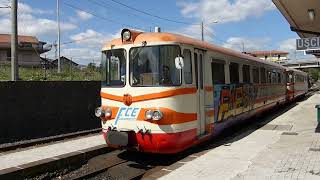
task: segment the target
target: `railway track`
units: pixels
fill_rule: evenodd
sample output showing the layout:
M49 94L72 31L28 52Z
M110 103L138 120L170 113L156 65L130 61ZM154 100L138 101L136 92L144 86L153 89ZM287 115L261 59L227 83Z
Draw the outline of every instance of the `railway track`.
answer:
M83 179L139 179L143 177L147 172L161 165L167 165L171 164L176 161L176 157L166 155L148 154L136 152L120 150L115 150L115 151L102 155L96 157L89 160L87 164L78 169L56 179L70 179L74 180Z
M35 139L20 141L12 143L0 144L0 152L3 152L17 149L22 148L30 147L32 146L59 141L73 138L80 137L87 135L96 133L101 132L101 128L97 128L97 129L88 130L71 133L63 134L54 136L46 137Z

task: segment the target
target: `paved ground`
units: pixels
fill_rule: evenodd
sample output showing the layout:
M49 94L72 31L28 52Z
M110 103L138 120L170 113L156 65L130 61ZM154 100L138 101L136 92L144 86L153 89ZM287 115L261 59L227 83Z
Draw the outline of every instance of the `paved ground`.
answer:
M24 164L30 163L44 159L49 158L53 158L57 156L69 153L83 150L89 148L105 144L105 142L102 135L101 134L82 138L77 138L74 140L70 140L49 145L42 146L24 150L20 150L16 152L12 152L4 153L0 154L0 171L7 168L18 167Z
M320 103L320 94L318 93L309 98L309 99L299 103L294 107L285 113L279 116L260 129L244 133L243 135L234 139L229 143L207 151L197 158L193 158L193 161L189 156L189 162L179 162L181 167L177 169L170 169L173 165L166 168L165 171L170 171L170 173L160 178L161 180L168 179L170 180L175 179L228 179L236 180L249 179L273 179L277 180L282 179L320 179L320 133L315 132L317 125L315 104Z

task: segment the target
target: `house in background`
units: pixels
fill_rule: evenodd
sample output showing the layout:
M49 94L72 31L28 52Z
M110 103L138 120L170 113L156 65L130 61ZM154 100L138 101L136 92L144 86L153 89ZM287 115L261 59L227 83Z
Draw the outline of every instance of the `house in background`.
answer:
M47 43L38 40L36 37L30 36L20 36L19 34L18 39L18 62L19 66L26 67L41 67L41 62L40 54L50 51L51 47L47 48L43 46ZM0 34L0 64L10 64L11 60L11 35L9 34Z
M79 65L79 64L75 62L70 59L63 56L61 56L60 59L61 69L63 70L65 68L74 67L78 67ZM55 66L57 69L58 65L58 59L53 60L52 62Z
M270 50L272 51L256 51L246 52L246 54L248 54L258 58L262 60L265 60L277 63L284 63L288 61L288 52L275 50Z
M43 68L50 69L57 69L58 67L58 61L56 58L55 60L43 57L41 57L41 63ZM70 59L63 56L60 57L61 65L61 69L63 70L65 68L76 67L80 69L82 66L75 62Z

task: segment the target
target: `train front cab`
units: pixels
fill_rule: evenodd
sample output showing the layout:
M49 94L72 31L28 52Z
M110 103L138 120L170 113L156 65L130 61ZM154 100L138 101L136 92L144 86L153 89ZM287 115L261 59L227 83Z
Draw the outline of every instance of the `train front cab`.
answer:
M300 71L292 69L287 69L286 71L287 89L287 101L291 101L307 93L308 89L308 82L307 73Z
M125 45L120 48L114 47L103 52L104 75L103 85L101 90L102 104L102 108L98 110L98 115L102 111L102 127L104 136L108 145L112 147L117 147L134 148L140 151L158 153L173 153L181 151L195 144L199 136L211 130L209 126L205 122L204 116L213 117L212 106L210 111L200 104L210 97L205 97L205 91L213 91L212 87L206 87L204 83L204 51L182 46L178 44L159 44L147 42L148 44L143 47L139 46ZM181 70L177 65L178 63L175 59L183 56L183 66ZM169 79L162 78L165 75L170 75ZM203 121L198 121L198 119L203 119Z

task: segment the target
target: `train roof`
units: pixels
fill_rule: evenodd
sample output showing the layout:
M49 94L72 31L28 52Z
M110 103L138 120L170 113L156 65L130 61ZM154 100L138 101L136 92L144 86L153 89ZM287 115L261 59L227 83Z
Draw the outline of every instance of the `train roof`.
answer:
M299 74L301 74L305 76L307 76L308 73L307 73L303 71L292 68L286 67L286 71L291 71L295 72Z
M210 50L214 51L234 57L246 59L265 64L272 66L275 66L282 69L286 69L286 68L278 64L272 62L264 61L260 59L240 52L215 45L192 38L185 36L171 33L161 32L162 33L154 32L141 32L136 35L135 39L131 42L131 44L136 45L138 45L145 41L148 43L152 42L153 43L168 42L185 44L190 45L192 45L199 48L199 49ZM103 50L111 49L111 46L119 46L124 45L129 43L127 42L122 42L122 38L118 38L106 43L103 47Z

